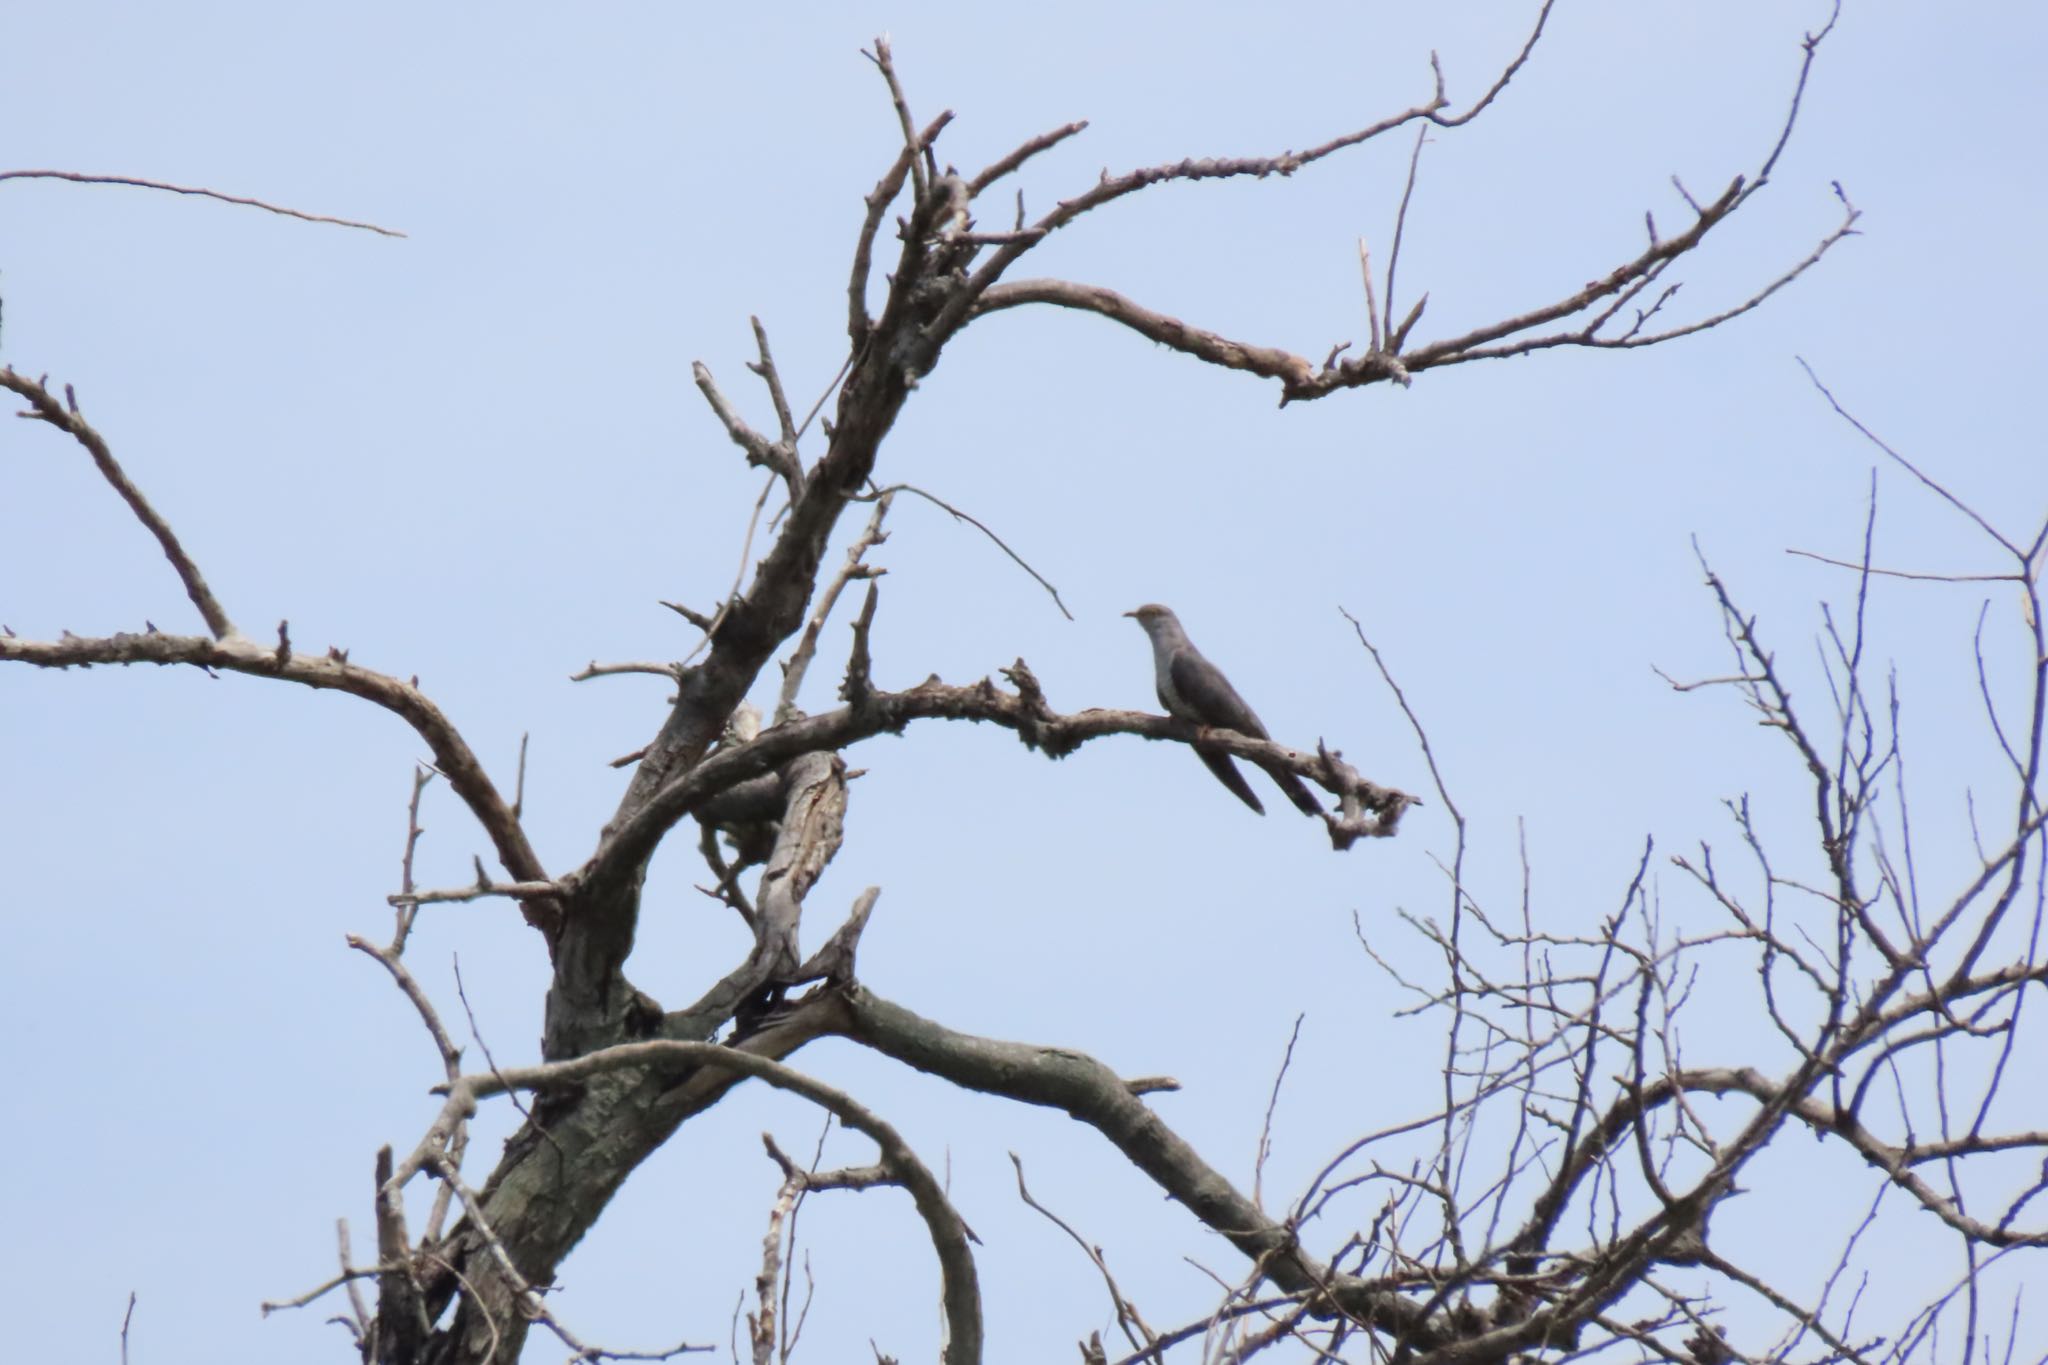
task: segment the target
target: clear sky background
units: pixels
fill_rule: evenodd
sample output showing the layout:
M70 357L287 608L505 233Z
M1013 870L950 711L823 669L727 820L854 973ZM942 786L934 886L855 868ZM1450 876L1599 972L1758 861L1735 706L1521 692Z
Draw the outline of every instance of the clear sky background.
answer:
M244 626L422 680L506 786L529 731L528 827L551 870L585 858L667 693L653 677L567 682L588 660L678 658L696 638L657 598L710 607L731 582L758 483L689 382L697 358L762 422L747 316L761 316L798 402L821 393L843 359L846 271L862 201L899 145L893 114L861 47L888 31L918 117L957 110L939 155L969 169L1072 117L1093 126L1020 177L1034 212L1112 168L1306 147L1427 98L1432 47L1462 104L1519 46L1534 5L162 6L16 6L0 56L0 161L191 183L403 229L403 242L162 194L41 182L0 184L0 361L68 383ZM912 398L879 466L981 516L1062 590L1076 621L974 532L913 501L893 513L875 642L878 683L968 682L1024 656L1058 708L1153 707L1149 653L1125 609L1165 600L1287 744L1330 742L1374 780L1426 791L1421 754L1338 608L1359 616L1427 723L1451 791L1474 823L1474 894L1512 907L1524 829L1541 923L1587 933L1616 906L1648 835L1665 851L1736 840L1720 802L1747 791L1791 865L1811 867L1810 789L1732 693L1676 695L1652 673L1720 674L1728 661L1692 536L1757 614L1820 716L1816 606L1852 584L1786 548L1855 557L1874 453L1828 411L1792 358L1804 355L1861 417L2017 533L2048 506L2037 410L2047 15L2030 5L1851 3L1771 188L1682 269L1681 319L1730 303L1799 259L1839 220L1833 180L1864 210L1863 233L1755 315L1664 349L1494 361L1281 410L1272 384L1205 368L1090 316L1017 310L974 325ZM342 1359L332 1305L261 1321L255 1308L330 1275L337 1216L369 1259L373 1152L417 1141L439 1065L408 1006L344 934L388 935L416 737L356 700L196 671L0 669L0 1025L13 1042L0 1144L5 1356L108 1360L132 1289L135 1361ZM814 945L864 885L883 888L860 964L875 991L958 1029L1085 1049L1125 1073L1178 1076L1159 1112L1247 1186L1269 1085L1297 1015L1305 1016L1265 1188L1290 1195L1350 1136L1429 1110L1441 1044L1355 942L1354 913L1402 970L1430 980L1432 956L1396 914L1444 915L1450 823L1434 799L1392 839L1338 854L1278 800L1252 818L1179 749L1120 738L1053 765L990 728L928 724L860 747L845 847L810 901ZM1822 3L1565 4L1530 66L1482 120L1427 147L1400 272L1405 300L1429 291L1423 342L1560 297L1641 249L1644 210L1681 225L1673 173L1704 199L1763 159ZM1104 1252L1155 1325L1200 1315L1241 1262L1067 1118L979 1099L831 1042L792 1059L883 1112L949 1177L981 1248L993 1360L1059 1359L1109 1315L1094 1272L1056 1229L1018 1206L1007 1151ZM1091 216L1034 254L1028 271L1106 284L1202 325L1311 356L1366 336L1354 241L1388 242L1410 143L1396 136L1280 180L1164 186ZM756 1135L809 1151L816 1113L748 1090L688 1127L638 1175L564 1270L556 1307L587 1338L624 1347L725 1341L777 1180ZM161 555L69 441L37 425L0 429L0 620L26 637L199 627ZM1970 861L1963 797L1996 781L1968 658L1979 605L2009 627L2015 602L1982 590L1883 584L1876 650L1898 664L1921 794L1922 875L1947 886ZM905 1198L886 1190L810 1203L813 1359L933 1356L934 1266ZM534 1059L547 972L541 942L503 902L427 912L409 960L455 1019L452 957L500 1062ZM655 863L630 977L670 1008L688 1002L745 950L735 917L699 894L693 833ZM1879 559L1914 569L1998 571L1958 518L1882 470ZM1733 1202L1724 1220L1751 1238L1868 1203L1872 1179L1838 1158L1790 1197ZM464 882L483 837L443 789L429 795L420 881ZM1755 1036L1741 981L1696 1002L1689 1061L1741 1063ZM1882 1253L1907 1289L1946 1282L1954 1253L1906 1238ZM1670 924L1705 927L1712 913L1659 858L1656 890ZM1833 1259L1778 1239L1787 1290L1803 1293ZM479 1181L510 1124L491 1112L471 1153ZM824 710L841 669L828 655L805 698Z

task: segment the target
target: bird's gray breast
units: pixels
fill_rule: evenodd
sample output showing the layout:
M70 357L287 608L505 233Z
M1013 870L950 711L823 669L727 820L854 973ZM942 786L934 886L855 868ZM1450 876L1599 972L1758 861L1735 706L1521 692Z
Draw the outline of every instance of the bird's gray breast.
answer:
M1156 691L1159 701L1168 714L1184 720L1198 720L1182 698L1173 681L1173 665L1156 670Z

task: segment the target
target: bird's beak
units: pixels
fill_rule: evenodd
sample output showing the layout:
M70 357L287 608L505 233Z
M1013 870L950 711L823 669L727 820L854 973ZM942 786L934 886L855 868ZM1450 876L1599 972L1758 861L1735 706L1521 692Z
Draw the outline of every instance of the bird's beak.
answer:
M1135 618L1138 614L1135 610L1122 613L1122 615L1128 618Z

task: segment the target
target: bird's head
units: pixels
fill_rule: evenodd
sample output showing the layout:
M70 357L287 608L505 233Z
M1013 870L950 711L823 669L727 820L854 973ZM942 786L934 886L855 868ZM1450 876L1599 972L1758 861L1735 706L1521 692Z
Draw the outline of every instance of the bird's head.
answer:
M1156 643L1162 640L1172 642L1180 633L1180 627L1174 612L1164 605L1149 603L1123 614L1128 617L1134 619Z

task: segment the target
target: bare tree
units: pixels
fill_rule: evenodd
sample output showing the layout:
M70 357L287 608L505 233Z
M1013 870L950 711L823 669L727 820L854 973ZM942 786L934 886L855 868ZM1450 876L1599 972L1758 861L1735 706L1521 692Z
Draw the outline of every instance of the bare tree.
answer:
M1859 624L1833 633L1836 726L1814 731L1735 597L1712 578L1740 663L1731 679L1812 771L1827 874L1820 883L1779 877L1761 835L1736 811L1760 876L1740 891L1706 853L1682 861L1730 924L1705 938L1670 936L1650 914L1641 874L1600 935L1559 938L1481 908L1453 857L1450 924L1421 926L1443 952L1447 982L1417 990L1446 1019L1442 1102L1343 1151L1284 1214L1239 1190L1144 1103L1170 1080L1122 1078L1085 1054L959 1033L862 985L856 955L879 891L869 887L815 952L799 946L808 895L843 843L849 747L933 719L992 722L1053 759L1109 734L1194 743L1321 785L1337 804L1323 819L1334 849L1395 834L1413 798L1319 745L1313 751L1134 711L1056 711L1022 659L993 681L882 690L872 679L870 634L880 599L870 556L897 495L931 496L886 479L879 456L899 414L960 332L991 314L1039 303L1100 315L1194 360L1275 380L1283 406L1478 360L1559 348L1632 349L1684 338L1752 311L1854 230L1855 209L1773 278L1682 320L1673 270L1771 182L1827 28L1807 37L1779 132L1748 173L1701 197L1678 185L1680 228L1646 217L1644 245L1580 288L1437 340L1415 341L1429 297L1397 294L1402 239L1424 133L1458 129L1486 112L1534 53L1551 10L1543 5L1521 50L1471 106L1453 107L1440 70L1430 99L1305 150L1251 158L1196 158L1100 177L1034 217L997 191L1084 125L1051 128L971 175L941 164L936 145L952 115L918 120L885 41L870 53L898 119L902 142L865 203L846 288L847 352L835 388L800 418L759 321L753 326L768 420L750 418L701 363L693 376L714 417L766 481L754 518L779 501L760 560L712 606L674 606L703 636L685 660L594 664L582 676L652 671L677 689L587 859L565 872L546 868L522 825L520 781L509 796L418 683L293 646L288 624L246 635L64 386L0 371L31 417L72 437L161 546L206 630L0 640L0 658L49 668L154 662L226 671L345 692L396 714L426 742L388 941L351 940L404 991L443 1058L442 1110L409 1150L375 1155L375 1260L359 1264L343 1224L338 1277L297 1302L343 1287L361 1357L390 1364L516 1359L536 1321L580 1359L633 1357L584 1342L546 1303L556 1270L639 1164L730 1090L750 1078L801 1096L873 1141L872 1165L822 1172L767 1146L781 1174L746 1334L755 1361L787 1358L801 1329L784 1248L808 1192L898 1185L910 1196L940 1264L948 1361L983 1358L982 1302L970 1232L931 1167L879 1113L788 1064L808 1041L835 1036L969 1090L1069 1112L1244 1255L1242 1278L1203 1322L1155 1330L1095 1253L1134 1361L1191 1348L1232 1361L1288 1341L1329 1355L1439 1362L1571 1357L1621 1338L1657 1359L1731 1360L1707 1300L1666 1278L1670 1267L1703 1268L1783 1314L1788 1350L1820 1359L1882 1358L1830 1295L1799 1303L1712 1246L1707 1222L1754 1156L1800 1126L1846 1146L1962 1239L1974 1331L1979 1261L2040 1239L2016 1227L2030 1190L1987 1217L1965 1171L2040 1152L2040 1125L1992 1126L2038 929L2040 675L2027 727L1999 731L2020 789L2015 820L1986 848L1983 877L1936 910L1911 883L1872 815L1882 776L1897 769L1894 713L1871 707ZM1299 352L1222 335L1099 285L1018 277L1017 264L1048 238L1117 200L1168 182L1305 174L1348 148L1412 130L1418 137L1382 266L1359 244L1369 340ZM470 1068L404 955L422 906L509 899L546 944L551 967L538 1064ZM716 895L747 925L752 948L695 1002L666 1008L625 976L649 860L690 819ZM1778 1069L1687 1065L1674 1026L1697 958L1744 951L1789 1057ZM412 880L421 791L442 778L486 833L499 866L461 887L422 890ZM836 710L807 716L796 698L846 590L865 579ZM525 1121L480 1183L465 1166L471 1117L501 1095ZM1923 1059L1983 1050L2000 1059L1939 1091L1930 1117L1908 1077ZM1983 526L2015 559L2042 657L2034 583L2041 543L2009 541ZM1948 1300L1936 1298L1889 1351L1922 1355ZM1699 1113L1705 1095L1746 1095L1752 1108L1730 1129ZM1382 1146L1421 1132L1435 1145L1403 1167L1378 1161ZM873 257L893 210L896 263L878 290ZM868 516L837 567L826 556L847 513ZM410 1225L406 1194L419 1181L435 1191L423 1226ZM786 649L770 715L747 704ZM1323 1237L1359 1199L1385 1196L1349 1231ZM1879 1123L1872 1098L1896 1102L1898 1121Z
M1875 471L1859 561L1818 558L1854 576L1849 609L1823 611L1819 706L1794 705L1795 677L1720 575L1705 568L1733 658L1729 674L1671 686L1736 691L1810 784L1813 829L1803 841L1762 825L1745 796L1727 803L1737 854L1718 856L1712 841L1667 857L1691 886L1708 927L1683 927L1652 890L1653 844L1596 934L1560 935L1537 929L1525 872L1520 905L1484 908L1464 879L1466 824L1439 783L1458 827L1448 922L1409 920L1442 953L1443 982L1399 984L1446 1022L1445 1103L1426 1120L1438 1133L1427 1153L1389 1164L1413 1122L1366 1135L1334 1157L1294 1207L1291 1223L1325 1218L1330 1201L1378 1189L1374 1234L1346 1245L1360 1273L1403 1282L1472 1332L1455 1359L1491 1359L1538 1347L1564 1358L1631 1341L1644 1359L1873 1361L2013 1359L2029 1336L1986 1272L2009 1256L2048 1246L2036 1203L2048 1186L2048 1112L2013 1069L2042 1045L2023 1008L2028 988L2048 980L2040 952L2044 905L2041 764L2048 667L2037 583L2048 526L2009 536L1835 406L1895 466L1970 521L2008 568L1974 576L1878 567L1871 556L1878 509ZM1975 867L1944 888L1920 871L1938 861L1916 844L1902 690L1873 658L1872 584L1885 578L2003 585L2026 664L2002 678L1986 667L1991 601L1978 612L1977 664L1989 737L2010 778L1978 825ZM1768 1205L1818 1177L1852 1190L1869 1173L1832 1222L1716 1236L1709 1219L1732 1200ZM1933 1234L1951 1239L1950 1273L1901 1302L1864 1294L1872 1273ZM1767 1020L1774 1043L1742 1042L1741 1064L1689 1060L1685 1020L1747 1016ZM1794 1131L1831 1148L1814 1171L1758 1162ZM1770 1271L1789 1243L1814 1292L1797 1293ZM1753 1339L1738 1345L1725 1326L1730 1308L1746 1313Z

